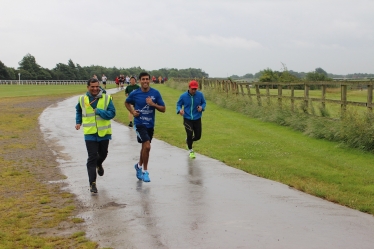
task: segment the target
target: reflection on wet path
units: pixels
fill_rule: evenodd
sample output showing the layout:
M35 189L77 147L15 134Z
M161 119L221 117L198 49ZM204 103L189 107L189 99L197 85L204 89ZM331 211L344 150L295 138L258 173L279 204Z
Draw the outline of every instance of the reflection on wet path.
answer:
M149 161L150 183L145 183L137 180L133 166L137 162L140 149L133 129L114 122L112 123L113 138L110 142L108 156L104 164L105 174L97 179L98 194L90 194L86 166L87 154L81 131L74 131L76 96L45 109L40 118L41 128L50 147L55 151L63 174L67 176L67 189L76 195L81 204L79 217L85 218L87 236L100 244L100 247L127 248L289 248L371 248L374 243L374 221L373 217L305 194L291 189L284 185L256 177L226 166L222 163L198 154L196 160L189 159L187 151L172 146L156 139L152 140L152 148Z

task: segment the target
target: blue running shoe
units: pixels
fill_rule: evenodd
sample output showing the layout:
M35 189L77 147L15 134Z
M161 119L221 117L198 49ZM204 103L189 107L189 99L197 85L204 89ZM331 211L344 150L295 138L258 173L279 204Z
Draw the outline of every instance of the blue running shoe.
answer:
M142 168L141 170L138 166L138 163L134 165L134 167L136 171L136 177L139 179L137 180L142 180L143 178Z
M149 173L148 172L144 172L143 175L143 181L146 182L150 182Z

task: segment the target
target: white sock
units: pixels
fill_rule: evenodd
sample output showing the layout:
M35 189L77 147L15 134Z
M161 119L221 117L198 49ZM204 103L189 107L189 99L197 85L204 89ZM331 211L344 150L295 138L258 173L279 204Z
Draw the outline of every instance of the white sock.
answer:
M142 166L138 164L137 163L137 167L140 169L142 169Z

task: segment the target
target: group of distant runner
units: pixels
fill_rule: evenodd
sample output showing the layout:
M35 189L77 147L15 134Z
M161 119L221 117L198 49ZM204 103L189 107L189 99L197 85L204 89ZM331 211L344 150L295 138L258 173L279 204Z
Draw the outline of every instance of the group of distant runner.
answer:
M98 192L96 184L97 174L102 177L104 173L103 163L108 155L109 140L112 138L111 120L116 116L116 110L111 97L105 90L107 78L103 73L101 81L105 88L102 88L96 75L89 79L87 83L87 93L79 97L76 107L76 123L75 127L78 131L82 126L88 157L86 166L88 174L90 190L93 194ZM124 104L129 113L129 127L134 127L137 137L137 142L141 143L140 156L138 162L134 165L137 179L146 182L150 182L148 168L148 164L155 123L155 111L166 112L165 104L160 93L157 89L150 87L151 76L146 71L139 74L140 85L137 84L137 77L120 75L116 80L117 87L123 89L126 82L127 85L125 91L126 98ZM195 159L195 154L193 148L193 142L200 140L202 132L202 113L205 109L206 103L203 93L198 91L199 85L197 81L193 80L189 82L188 90L181 95L176 103L176 114L183 116L183 123L186 134L186 145L188 149L190 158Z

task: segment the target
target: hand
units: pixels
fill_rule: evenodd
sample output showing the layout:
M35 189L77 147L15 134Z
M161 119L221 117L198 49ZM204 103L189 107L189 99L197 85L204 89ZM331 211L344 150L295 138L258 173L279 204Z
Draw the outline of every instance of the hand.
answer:
M76 130L79 130L81 125L82 124L76 124L75 126Z
M136 117L140 115L138 111L134 110L133 109L132 114L135 118Z
M182 116L184 115L184 110L182 110L184 109L180 110L179 114Z
M202 106L197 106L197 111L200 112L202 111Z
M152 100L152 99L149 95L146 99L146 103L150 106L154 106L155 104Z

